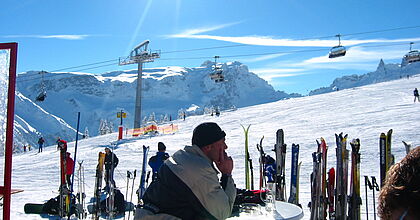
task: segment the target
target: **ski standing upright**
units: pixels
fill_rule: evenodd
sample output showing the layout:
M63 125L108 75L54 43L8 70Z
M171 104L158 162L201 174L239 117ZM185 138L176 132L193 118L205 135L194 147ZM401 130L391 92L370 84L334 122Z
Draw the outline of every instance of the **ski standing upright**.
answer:
M264 135L261 139L259 144L257 144L257 149L260 155L259 159L260 167L259 171L260 173L259 190L262 190L266 185L264 179L264 162L265 155L262 144L264 137Z
M335 196L335 170L334 168L330 168L328 172L327 192L328 196L328 208L329 218L330 220L334 220L335 218L335 208L334 204Z
M337 144L336 153L337 160L336 181L336 185L335 208L335 219L340 220L345 220L346 218L347 191L347 177L348 171L347 171L348 151L346 148L347 134L343 136L343 133L338 134L340 135L335 134L336 138L336 146Z
M352 157L351 164L351 170L350 193L349 202L348 219L351 220L359 220L361 219L360 210L360 205L362 204L360 194L360 152L359 154L360 148L360 140L358 139L353 139L351 143L350 143L352 150L351 159Z
M100 206L102 191L102 182L104 167L105 153L101 152L99 152L98 158L98 162L96 170L95 182L94 193L94 198L93 215L94 219L98 220L101 214L100 207Z
M380 186L382 187L384 183L386 176L387 173L389 169L393 164L394 163L393 159L393 155L391 153L391 142L392 134L393 130L391 129L386 133L388 134L382 133L381 133L379 141L380 155Z
M148 154L149 150L149 146L147 146L143 145L143 158L141 175L140 180L140 184L139 188L137 192L138 194L138 204L141 204L142 202L141 200L146 190L146 185L145 187L146 181L146 167Z
M284 133L282 129L278 129L276 133L276 142L274 152L275 150L276 156L276 180L275 178L276 186L276 200L281 201L286 201L286 195L285 190L286 186L285 181L285 167L286 149L286 145L284 141Z
M294 204L299 205L298 202L298 197L297 193L298 185L297 187L298 181L298 166L299 148L299 144L292 144L292 151L291 170L290 196L288 200L288 202Z
M251 125L247 125L249 126L246 128L242 125L241 125L244 131L245 139L245 186L247 190L251 189L250 186L250 174L249 159L248 142L248 135L249 129Z

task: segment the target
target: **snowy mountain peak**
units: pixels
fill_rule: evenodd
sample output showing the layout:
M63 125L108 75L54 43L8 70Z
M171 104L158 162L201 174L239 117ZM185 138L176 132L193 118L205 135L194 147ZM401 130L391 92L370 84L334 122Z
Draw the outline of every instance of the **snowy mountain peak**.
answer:
M214 62L206 61L199 67L187 68L174 66L155 68L144 68L142 76L142 118L152 113L158 115L171 115L175 119L180 109L189 109L188 114L202 113L205 107L217 106L222 110L234 107L242 107L271 102L286 98L292 97L284 92L275 91L267 82L248 70L247 66L239 62L220 63L226 82L215 83L209 76L213 71ZM116 119L116 113L122 109L127 113L127 118L123 121L125 127L131 128L133 122L137 80L137 69L125 71L113 71L98 75L87 73L44 73L44 81L22 80L30 76L39 75L37 71L32 71L18 75L19 84L17 89L28 99L24 102L31 103L41 91L41 84L43 83L47 93L47 97L44 102L37 102L36 106L53 116L57 116L75 128L75 120L77 112L81 112L81 129L88 128L92 136L97 135L99 124L102 119L118 124L120 120ZM31 116L26 114L23 109L17 108L16 114L27 120ZM39 133L49 133L53 131L63 131L63 129L53 126L48 130L39 129ZM32 119L30 125L37 129L43 126ZM190 106L195 106L192 112ZM50 134L55 137L58 134ZM26 108L25 111L32 112Z
M370 84L388 81L402 78L403 77L408 77L413 75L420 74L420 62L414 63L409 64L405 66L401 66L400 64L385 64L381 58L376 71L360 75L352 75L340 77L335 79L332 84L328 87L324 87L311 91L308 95L313 95L326 93L344 89L352 88Z
M385 69L385 64L383 60L384 59L381 59L378 66L376 71L384 71Z

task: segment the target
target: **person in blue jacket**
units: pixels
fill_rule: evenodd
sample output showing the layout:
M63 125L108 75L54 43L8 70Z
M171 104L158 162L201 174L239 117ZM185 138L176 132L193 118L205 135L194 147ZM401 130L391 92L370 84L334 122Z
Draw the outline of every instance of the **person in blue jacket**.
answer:
M155 181L157 178L157 174L164 161L170 157L168 153L166 153L166 147L164 143L163 142L159 142L158 145L158 151L155 156L153 156L150 158L148 163L149 165L152 169L153 173L152 177L152 181Z

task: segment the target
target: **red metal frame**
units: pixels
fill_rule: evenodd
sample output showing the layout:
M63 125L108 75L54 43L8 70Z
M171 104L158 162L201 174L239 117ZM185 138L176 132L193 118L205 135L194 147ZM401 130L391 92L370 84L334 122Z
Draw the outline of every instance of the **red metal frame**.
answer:
M17 53L18 43L0 43L0 50L10 50L9 73L9 78L7 108L6 136L5 147L4 187L4 192L3 199L4 197L3 210L3 220L10 220L11 189L12 166L13 136L14 114L15 92L16 75L17 59Z

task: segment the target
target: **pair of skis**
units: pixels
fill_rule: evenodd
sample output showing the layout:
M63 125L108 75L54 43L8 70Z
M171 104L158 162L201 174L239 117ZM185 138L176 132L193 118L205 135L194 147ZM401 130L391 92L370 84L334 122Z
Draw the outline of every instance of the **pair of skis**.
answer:
M352 149L351 158L351 170L350 191L349 200L348 219L353 220L360 220L361 218L360 211L360 207L362 203L361 199L360 190L360 152L359 154L360 148L360 140L358 139L353 139L351 143L350 144Z
M101 212L100 206L102 191L102 181L104 168L105 154L106 153L100 152L99 151L98 158L98 163L96 169L95 181L94 190L94 197L93 216L95 220L99 219Z
M299 203L299 175L301 164L301 162L298 163L299 153L299 144L292 144L292 149L291 168L290 187L290 195L288 201L288 202L296 205L301 206Z
M78 202L76 205L76 213L78 218L80 219L84 219L87 217L87 213L85 207L86 207L85 198L86 198L85 191L85 184L84 171L83 160L80 162L78 162L79 166L78 173L78 193L76 194L76 198Z
M275 180L276 190L276 200L281 201L286 201L286 192L285 173L285 169L286 149L286 145L284 141L284 133L282 129L278 129L276 133L276 143L274 149L274 150L276 154L276 176Z
M132 171L134 172L127 171L127 184L126 197L128 202L128 197L129 187L130 179L132 183L131 190L130 198L129 203L130 205L132 202L132 198L134 190L134 184L136 177L137 170ZM131 209L129 211L128 218L127 218L128 220L130 219ZM125 220L125 215L124 218Z
M265 153L262 144L264 137L264 135L261 139L259 144L257 144L257 149L259 153L260 157L259 156L259 161L260 165L259 170L260 175L259 188L261 190L267 186L266 181L265 183L264 171L264 167Z
M138 204L142 204L142 198L146 190L146 169L148 154L150 147L148 146L143 145L143 156L142 169L141 173L139 189L137 191L138 200Z
M286 144L284 142L284 133L282 129L278 129L276 133L276 143L274 149L276 156L276 166L275 187L276 190L275 195L276 200L281 201L287 201L294 204L299 205L299 172L301 164L302 163L298 163L299 148L299 144L292 144L291 178L290 191L290 196L287 200L286 194L285 171L286 148ZM250 125L246 127L242 126L245 136L245 181L246 189L253 189L253 172L252 161L249 155L248 140L248 136ZM259 151L260 159L259 158L260 166L259 170L260 174L259 188L261 189L267 186L264 176L264 162L266 154L264 152L262 144L264 137L264 135L257 146L257 150Z
M391 129L386 133L388 134L382 133L381 133L379 141L380 157L380 186L382 187L384 183L386 176L387 173L389 169L394 163L394 155L391 154L391 142L392 134L393 130Z
M312 197L310 206L311 210L311 219L326 219L328 214L329 219L345 219L360 220L360 207L361 203L360 192L360 139L355 139L349 144L352 146L351 161L351 178L349 183L348 178L348 174L349 150L346 149L347 135L340 134L335 134L337 147L336 150L336 169L332 168L327 171L327 152L328 148L325 139L321 138L321 142L317 141L318 151L313 153L313 172L311 176L311 193ZM347 195L347 188L350 183L350 195ZM347 211L347 202L349 207Z
M313 160L313 171L311 175L311 200L310 207L311 213L310 220L326 219L327 214L326 209L327 211L327 199L326 194L327 190L326 169L327 161L326 163L327 155L327 145L325 140L322 137L320 143L317 139L317 147L318 145L317 151L312 154Z
M248 135L249 129L251 125L248 125L246 128L242 125L241 125L244 131L245 139L245 188L249 190L253 189L253 175L251 178L250 174L251 172L252 160L250 160L248 145ZM251 185L251 180L252 182L252 188Z
M66 178L66 174L67 166L66 161L67 157L66 152L67 154L67 146L64 147L64 143L63 145L61 145L59 150L60 152L60 179L59 200L60 205L59 212L59 216L63 217L67 215L69 215L70 209L70 199L71 193L68 186L67 187Z
M346 149L347 138L347 134L343 136L343 132L339 134L335 134L336 140L336 178L335 211L335 219L342 220L346 219L347 201L347 197L348 175L348 168L349 150Z
M276 188L276 200L281 201L286 201L293 204L300 206L299 201L299 174L301 163L298 162L299 154L299 145L292 143L291 164L290 191L290 195L288 200L286 194L286 179L285 170L286 150L286 146L284 139L284 132L282 129L278 129L276 133L276 143L274 149L276 156L276 176L275 180Z

